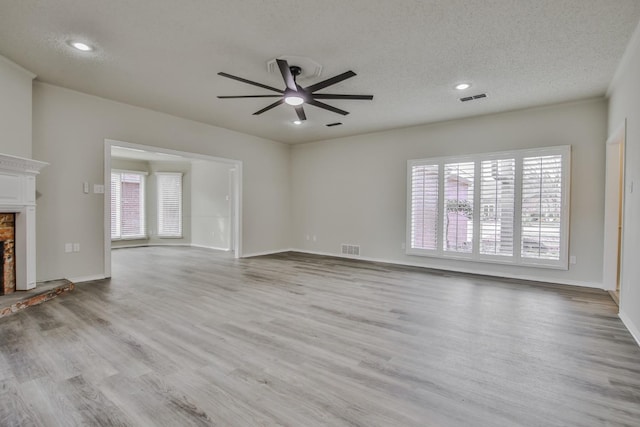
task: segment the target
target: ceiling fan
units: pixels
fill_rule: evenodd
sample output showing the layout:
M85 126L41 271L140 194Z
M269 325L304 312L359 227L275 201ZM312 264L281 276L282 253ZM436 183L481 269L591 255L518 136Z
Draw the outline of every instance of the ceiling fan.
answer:
M296 78L302 71L300 67L296 66L290 66L286 60L276 59L276 61L284 81L286 88L283 90L239 77L219 71L218 75L276 92L279 94L255 95L225 96L217 96L221 99L244 98L280 98L275 102L256 112L252 115L259 115L284 103L294 106L295 110L300 121L306 120L306 115L303 106L304 103L342 115L347 115L349 112L332 106L318 100L320 99L327 100L336 99L359 100L372 100L374 95L357 95L337 94L315 93L315 92L340 82L356 75L354 71L348 71L330 78L306 87L302 87L297 84Z

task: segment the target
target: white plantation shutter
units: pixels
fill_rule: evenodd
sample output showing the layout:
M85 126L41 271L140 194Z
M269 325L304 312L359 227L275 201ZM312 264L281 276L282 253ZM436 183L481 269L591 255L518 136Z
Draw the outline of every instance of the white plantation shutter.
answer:
M513 256L515 201L515 159L505 159L486 160L481 162L480 203L480 254L486 255Z
M410 200L411 208L410 247L418 249L433 250L437 249L438 225L438 197L439 191L438 180L439 166L432 164L430 165L420 165L414 166L411 170L411 202Z
M473 242L474 212L473 208L474 194L474 173L475 165L473 161L463 163L449 163L444 165L444 196L445 200L442 208L444 223L442 228L443 236L443 250L451 252L472 253Z
M528 258L559 260L560 256L562 229L562 156L558 155L527 157L523 159L522 186L522 232L521 257Z
M568 268L570 146L555 147L452 157L412 160L408 160L408 187L407 238L410 243L406 254L489 262L551 268Z
M146 238L145 223L144 194L144 179L145 173L141 172L127 171L112 171L111 178L111 235L112 239L127 239Z
M163 237L182 237L182 173L157 173L158 202L158 236Z

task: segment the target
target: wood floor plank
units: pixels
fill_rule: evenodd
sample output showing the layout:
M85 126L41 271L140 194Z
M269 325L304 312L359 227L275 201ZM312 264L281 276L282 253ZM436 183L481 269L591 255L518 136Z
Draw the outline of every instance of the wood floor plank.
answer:
M640 425L640 349L617 316L617 307L604 291L461 274L328 257L289 253L238 260L226 253L195 248L153 247L113 250L113 279L78 284L74 293L0 320L0 425L247 426L636 426Z

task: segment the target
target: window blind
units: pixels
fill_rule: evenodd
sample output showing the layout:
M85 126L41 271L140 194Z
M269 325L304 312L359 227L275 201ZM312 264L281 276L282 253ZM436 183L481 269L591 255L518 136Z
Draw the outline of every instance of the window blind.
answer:
M435 250L437 247L438 211L438 165L419 165L412 169L411 174L411 247L429 250Z
M475 166L473 162L449 163L444 165L444 194L445 200L442 207L443 211L444 224L442 228L443 234L443 247L445 251L468 253L472 252L474 217L474 170Z
M157 173L158 202L158 237L182 237L182 173Z
M504 256L513 256L515 200L515 159L496 159L481 161L480 204L481 208L480 217L480 245L479 250L481 254Z
M525 258L560 259L560 250L562 210L562 157L558 155L527 157L523 159L522 186L522 235L521 256Z
M144 196L144 172L137 172L112 171L111 178L111 235L112 239L123 239L146 238L145 225Z

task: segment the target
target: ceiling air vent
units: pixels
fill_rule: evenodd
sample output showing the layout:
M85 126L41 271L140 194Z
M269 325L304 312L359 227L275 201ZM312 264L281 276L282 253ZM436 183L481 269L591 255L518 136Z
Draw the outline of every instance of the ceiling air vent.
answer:
M472 96L460 98L460 101L465 102L483 98L486 98L488 94L484 93L482 94L480 94Z
M327 127L332 127L342 125L342 123L340 122L336 122L332 123L326 124Z

